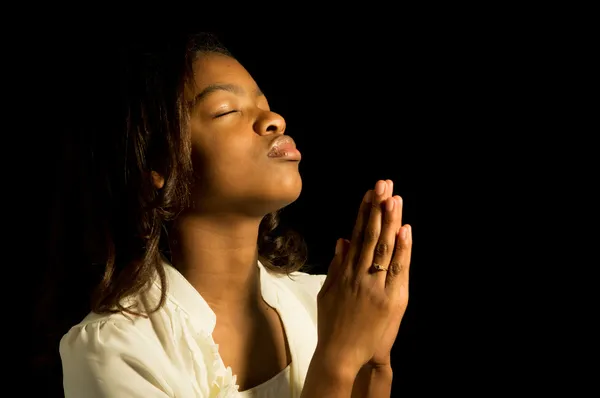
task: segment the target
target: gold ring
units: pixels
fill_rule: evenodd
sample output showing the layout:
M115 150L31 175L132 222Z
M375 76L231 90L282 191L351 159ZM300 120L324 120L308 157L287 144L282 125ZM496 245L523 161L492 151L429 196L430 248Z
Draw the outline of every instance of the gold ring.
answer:
M388 268L382 266L382 265L375 263L373 263L373 268L377 271L388 271Z

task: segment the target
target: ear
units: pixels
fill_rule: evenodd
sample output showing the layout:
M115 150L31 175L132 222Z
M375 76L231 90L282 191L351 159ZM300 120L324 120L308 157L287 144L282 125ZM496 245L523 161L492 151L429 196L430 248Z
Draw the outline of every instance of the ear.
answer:
M157 189L162 189L164 185L164 179L160 174L155 171L151 171L151 176L153 184Z

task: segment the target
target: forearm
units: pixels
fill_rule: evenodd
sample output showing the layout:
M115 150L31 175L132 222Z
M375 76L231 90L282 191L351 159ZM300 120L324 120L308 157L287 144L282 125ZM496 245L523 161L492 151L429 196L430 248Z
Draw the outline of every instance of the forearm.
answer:
M369 365L365 365L361 369L356 377L352 391L351 398L375 398L390 397L393 374L391 366L383 366L375 368Z
M302 391L301 398L312 398L316 397L323 398L350 398L352 393L353 386L358 370L347 366L340 366L339 362L328 360L325 355L322 355L316 352L310 364Z

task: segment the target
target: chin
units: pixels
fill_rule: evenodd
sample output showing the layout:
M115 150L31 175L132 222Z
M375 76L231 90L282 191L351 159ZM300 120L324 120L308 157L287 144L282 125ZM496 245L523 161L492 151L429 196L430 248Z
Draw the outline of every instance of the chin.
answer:
M278 210L291 204L296 201L299 197L300 195L300 191L298 191L295 195L291 196L288 197L282 200L282 204L279 208Z
M297 179L283 182L271 187L267 191L267 195L263 199L265 203L268 203L265 214L279 210L295 202L300 196L302 188L302 180L298 177Z
M289 200L288 204L293 202L298 199L301 193L302 189L302 180L298 172L298 174L288 179L286 179L280 183L279 188L281 189L281 193Z

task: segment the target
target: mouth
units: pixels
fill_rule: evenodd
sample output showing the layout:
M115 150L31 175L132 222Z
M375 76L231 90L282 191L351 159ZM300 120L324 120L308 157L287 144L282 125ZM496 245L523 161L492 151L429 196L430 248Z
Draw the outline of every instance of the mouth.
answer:
M295 141L291 137L287 136L280 136L273 141L267 156L271 158L276 158L288 160L294 160L299 161L301 158L301 154L296 147Z

